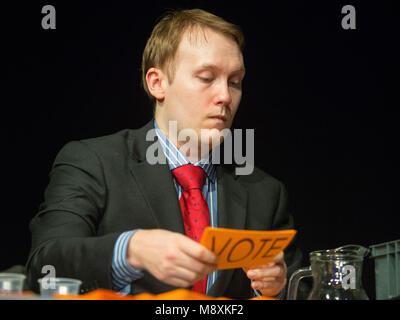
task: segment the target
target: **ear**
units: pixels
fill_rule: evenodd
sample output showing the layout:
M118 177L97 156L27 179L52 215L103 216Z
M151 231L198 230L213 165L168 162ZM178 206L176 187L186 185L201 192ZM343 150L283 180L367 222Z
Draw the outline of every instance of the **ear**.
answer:
M146 76L146 80L148 89L151 94L159 101L164 99L165 95L164 81L166 80L165 76L161 69L152 67L147 71Z

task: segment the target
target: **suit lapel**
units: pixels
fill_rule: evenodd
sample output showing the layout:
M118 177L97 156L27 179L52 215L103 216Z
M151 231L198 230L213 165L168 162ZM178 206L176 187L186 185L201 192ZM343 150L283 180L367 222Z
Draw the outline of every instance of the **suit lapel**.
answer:
M233 173L233 169L229 167L217 166L216 171L217 175L218 213L218 227L224 228L243 229L246 223L246 215L247 195L246 190L237 180L238 177Z
M246 214L247 196L245 188L240 185L230 167L217 166L217 176L218 216L218 227L225 228L240 229L244 229L246 224ZM216 281L210 289L208 294L212 296L223 296L235 270L236 269L231 269L227 270L223 270L219 271Z
M168 165L151 165L146 162L139 163L132 163L131 168L131 172L137 182L148 205L151 209L154 217L157 223L160 228L184 234L184 227L176 192Z
M173 181L173 178L167 163L150 165L146 159L146 152L148 148L155 143L158 144L158 151L162 153L162 148L158 141L146 141L146 134L148 130L155 129L152 121L140 130L138 136L139 141L137 141L138 147L130 162L130 170L142 193L159 227L168 230L185 234L183 222L176 191Z

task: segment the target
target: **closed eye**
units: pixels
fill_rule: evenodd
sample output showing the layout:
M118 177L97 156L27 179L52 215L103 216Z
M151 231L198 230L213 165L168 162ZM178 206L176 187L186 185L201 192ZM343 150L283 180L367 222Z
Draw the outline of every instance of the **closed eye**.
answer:
M239 82L229 82L230 85L236 88L241 88L242 84L240 80Z
M199 77L200 80L206 83L210 83L212 80L213 79L209 78Z

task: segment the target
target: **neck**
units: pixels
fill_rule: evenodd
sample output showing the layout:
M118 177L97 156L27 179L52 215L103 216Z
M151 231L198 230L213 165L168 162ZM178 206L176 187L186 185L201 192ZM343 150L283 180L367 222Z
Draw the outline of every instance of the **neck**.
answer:
M189 130L185 132L186 128L177 128L177 124L176 121L167 122L159 121L156 117L155 119L157 124L159 128L169 141L175 145L186 157L191 163L196 163L202 159L208 156L212 146L208 143L204 144L201 139L198 135L194 130ZM179 138L180 136L187 139L182 141L183 140ZM188 132L190 134L185 134Z

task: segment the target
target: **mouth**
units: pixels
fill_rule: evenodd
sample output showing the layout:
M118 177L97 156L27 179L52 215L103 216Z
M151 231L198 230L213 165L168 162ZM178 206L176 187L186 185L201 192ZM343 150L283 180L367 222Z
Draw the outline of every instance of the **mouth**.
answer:
M216 116L211 116L208 118L219 120L225 122L227 119L228 118L224 115L214 115Z

